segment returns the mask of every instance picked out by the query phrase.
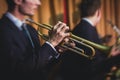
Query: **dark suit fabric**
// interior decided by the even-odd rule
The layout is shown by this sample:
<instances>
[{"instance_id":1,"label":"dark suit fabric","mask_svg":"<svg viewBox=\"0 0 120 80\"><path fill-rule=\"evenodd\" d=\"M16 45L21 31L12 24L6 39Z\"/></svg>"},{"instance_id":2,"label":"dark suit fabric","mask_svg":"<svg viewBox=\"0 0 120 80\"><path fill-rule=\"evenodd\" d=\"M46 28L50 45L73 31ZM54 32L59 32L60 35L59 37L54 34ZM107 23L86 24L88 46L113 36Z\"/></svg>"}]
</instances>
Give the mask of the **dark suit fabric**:
<instances>
[{"instance_id":1,"label":"dark suit fabric","mask_svg":"<svg viewBox=\"0 0 120 80\"><path fill-rule=\"evenodd\" d=\"M60 72L58 73L62 74L61 77L63 80L103 80L101 78L97 79L96 79L97 75L98 77L97 72L100 73L97 67L99 66L96 67L96 63L98 66L98 63L102 63L102 60L103 62L106 56L102 54L99 50L95 49L96 50L96 54L94 58L91 60L80 55L69 51L62 55L61 59L62 61L61 60L62 64L61 62ZM81 22L73 29L72 33L77 36L81 37L90 41L100 44L101 42L98 36L98 34L95 27L94 27L86 21L85 20L81 20ZM91 51L89 49L82 45L79 45L77 42L76 45L77 46L85 50L86 55L87 54L91 53Z\"/></svg>"},{"instance_id":2,"label":"dark suit fabric","mask_svg":"<svg viewBox=\"0 0 120 80\"><path fill-rule=\"evenodd\" d=\"M73 34L83 38L87 40L91 41L98 44L101 44L101 42L99 38L99 36L95 27L96 26L92 26L91 24L84 20L80 20L82 21L74 28L73 33ZM103 56L101 56L101 53L103 53L99 50L95 49L96 53L97 53L94 58L98 60L98 61L102 60ZM85 49L87 54L91 52L89 51L87 51L89 50L85 47L82 48ZM80 47L82 47L81 45ZM79 45L78 46L79 48Z\"/></svg>"},{"instance_id":3,"label":"dark suit fabric","mask_svg":"<svg viewBox=\"0 0 120 80\"><path fill-rule=\"evenodd\" d=\"M0 75L4 78L2 79L6 78L20 80L22 80L27 79L25 80L31 79L35 80L39 79L40 80L45 80L41 77L43 77L42 73L47 71L44 70L44 69L47 63L48 65L49 61L49 57L51 56L55 56L56 54L56 52L52 49L50 45L46 44L46 43L41 46L40 43L37 31L31 26L29 25L27 25L27 27L33 41L35 47L33 50L33 48L29 42L30 41L27 41L23 34L14 24L11 20L10 20L4 15L0 20L0 53L0 73L3 75Z\"/></svg>"}]
</instances>

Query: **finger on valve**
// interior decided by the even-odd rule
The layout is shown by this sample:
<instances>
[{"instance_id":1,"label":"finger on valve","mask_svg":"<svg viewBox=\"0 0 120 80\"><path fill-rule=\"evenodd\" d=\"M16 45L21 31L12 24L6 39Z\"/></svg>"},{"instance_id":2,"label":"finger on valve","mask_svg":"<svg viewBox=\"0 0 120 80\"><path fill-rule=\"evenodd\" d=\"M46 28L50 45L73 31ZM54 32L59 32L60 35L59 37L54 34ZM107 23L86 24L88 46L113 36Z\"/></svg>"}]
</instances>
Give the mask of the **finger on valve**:
<instances>
[{"instance_id":1,"label":"finger on valve","mask_svg":"<svg viewBox=\"0 0 120 80\"><path fill-rule=\"evenodd\" d=\"M120 55L120 49L115 45L114 45L111 50L111 51L110 55L113 56L115 56Z\"/></svg>"},{"instance_id":2,"label":"finger on valve","mask_svg":"<svg viewBox=\"0 0 120 80\"><path fill-rule=\"evenodd\" d=\"M53 46L56 46L63 41L64 38L70 35L70 33L65 31L69 30L69 29L68 25L67 27L65 23L59 22L51 29L53 30L49 31L49 42L53 44Z\"/></svg>"},{"instance_id":3,"label":"finger on valve","mask_svg":"<svg viewBox=\"0 0 120 80\"><path fill-rule=\"evenodd\" d=\"M75 46L75 42L70 39L70 37L66 37L64 40L64 44L72 48L76 47Z\"/></svg>"},{"instance_id":4,"label":"finger on valve","mask_svg":"<svg viewBox=\"0 0 120 80\"><path fill-rule=\"evenodd\" d=\"M64 23L59 21L54 27L54 29L53 27L54 31L61 32L62 33L66 33L69 31L69 27ZM67 35L68 35L69 34L67 34Z\"/></svg>"},{"instance_id":5,"label":"finger on valve","mask_svg":"<svg viewBox=\"0 0 120 80\"><path fill-rule=\"evenodd\" d=\"M75 46L75 45L74 41L70 40L68 36L67 38L64 39L62 43L62 45L66 46L70 48L74 48ZM68 50L67 48L62 47L58 46L57 49L59 53L62 53Z\"/></svg>"}]
</instances>

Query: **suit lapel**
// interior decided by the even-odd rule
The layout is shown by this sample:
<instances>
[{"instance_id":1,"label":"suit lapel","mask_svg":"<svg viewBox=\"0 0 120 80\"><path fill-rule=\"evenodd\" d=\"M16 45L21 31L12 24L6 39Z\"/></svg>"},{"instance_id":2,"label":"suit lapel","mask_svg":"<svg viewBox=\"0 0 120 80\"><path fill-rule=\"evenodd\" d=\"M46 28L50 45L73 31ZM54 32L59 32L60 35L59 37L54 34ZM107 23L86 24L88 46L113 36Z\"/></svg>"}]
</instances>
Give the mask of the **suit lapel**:
<instances>
[{"instance_id":1,"label":"suit lapel","mask_svg":"<svg viewBox=\"0 0 120 80\"><path fill-rule=\"evenodd\" d=\"M12 32L11 35L13 35L13 38L16 43L22 47L26 45L26 40L24 36L23 35L23 34L12 21L4 15L2 19L4 21L8 23L6 23L6 27L8 27L11 31Z\"/></svg>"}]
</instances>

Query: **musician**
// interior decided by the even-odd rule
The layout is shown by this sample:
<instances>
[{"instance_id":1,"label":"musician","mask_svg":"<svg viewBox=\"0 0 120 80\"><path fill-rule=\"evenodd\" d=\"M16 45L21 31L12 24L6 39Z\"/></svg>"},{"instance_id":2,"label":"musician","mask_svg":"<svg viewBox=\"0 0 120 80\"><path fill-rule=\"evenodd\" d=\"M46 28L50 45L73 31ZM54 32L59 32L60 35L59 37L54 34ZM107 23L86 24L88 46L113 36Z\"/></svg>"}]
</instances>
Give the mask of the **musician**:
<instances>
[{"instance_id":1,"label":"musician","mask_svg":"<svg viewBox=\"0 0 120 80\"><path fill-rule=\"evenodd\" d=\"M27 79L34 80L43 80L45 79L44 76L46 77L47 76L42 73L46 73L46 65L48 65L52 58L57 59L58 56L59 58L59 53L57 52L55 48L58 44L62 42L65 37L69 36L69 33L65 31L69 30L69 28L65 23L59 22L54 26L50 32L50 35L49 40L42 45L40 45L40 43L37 31L30 25L26 24L25 23L24 21L26 16L32 16L34 15L34 11L38 8L39 5L41 5L41 1L39 0L6 0L7 6L8 4L8 9L6 13L4 14L0 20L0 38L1 36L0 43L0 74L1 72L0 78L5 80L9 79L14 80L29 80ZM22 29L22 27L23 23L24 25Z\"/></svg>"},{"instance_id":2,"label":"musician","mask_svg":"<svg viewBox=\"0 0 120 80\"><path fill-rule=\"evenodd\" d=\"M61 66L60 73L62 77L60 77L64 80L103 80L104 78L104 69L106 73L106 70L112 65L108 65L106 64L111 64L112 60L113 61L112 59L108 60L107 55L103 53L99 50L95 49L96 53L95 52L95 56L92 60L88 59L87 58L74 53L68 54L69 52L65 54L62 55L64 56L60 59L62 60ZM81 21L76 26L73 30L72 33L75 35L83 38L96 43L99 44L101 44L101 42L99 38L99 36L96 29L97 22L98 24L101 18L101 1L99 0L82 0L79 6L80 11L81 15ZM120 52L116 47L113 47L110 53L112 57L113 56L117 56ZM76 43L76 47L77 46L81 48L85 51L85 54L88 54L92 52L87 48L82 45L80 45Z\"/></svg>"}]
</instances>

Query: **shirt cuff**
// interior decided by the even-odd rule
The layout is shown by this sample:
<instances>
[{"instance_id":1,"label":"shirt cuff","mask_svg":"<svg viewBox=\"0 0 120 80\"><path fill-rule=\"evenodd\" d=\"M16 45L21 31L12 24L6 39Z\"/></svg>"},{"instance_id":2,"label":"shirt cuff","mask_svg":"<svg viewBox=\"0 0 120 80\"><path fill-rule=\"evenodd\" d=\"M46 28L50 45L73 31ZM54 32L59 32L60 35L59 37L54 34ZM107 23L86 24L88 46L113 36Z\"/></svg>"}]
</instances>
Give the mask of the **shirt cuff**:
<instances>
[{"instance_id":1,"label":"shirt cuff","mask_svg":"<svg viewBox=\"0 0 120 80\"><path fill-rule=\"evenodd\" d=\"M51 46L56 53L55 59L56 58L58 58L60 54L59 54L52 44L50 42L46 41L47 44Z\"/></svg>"}]
</instances>

